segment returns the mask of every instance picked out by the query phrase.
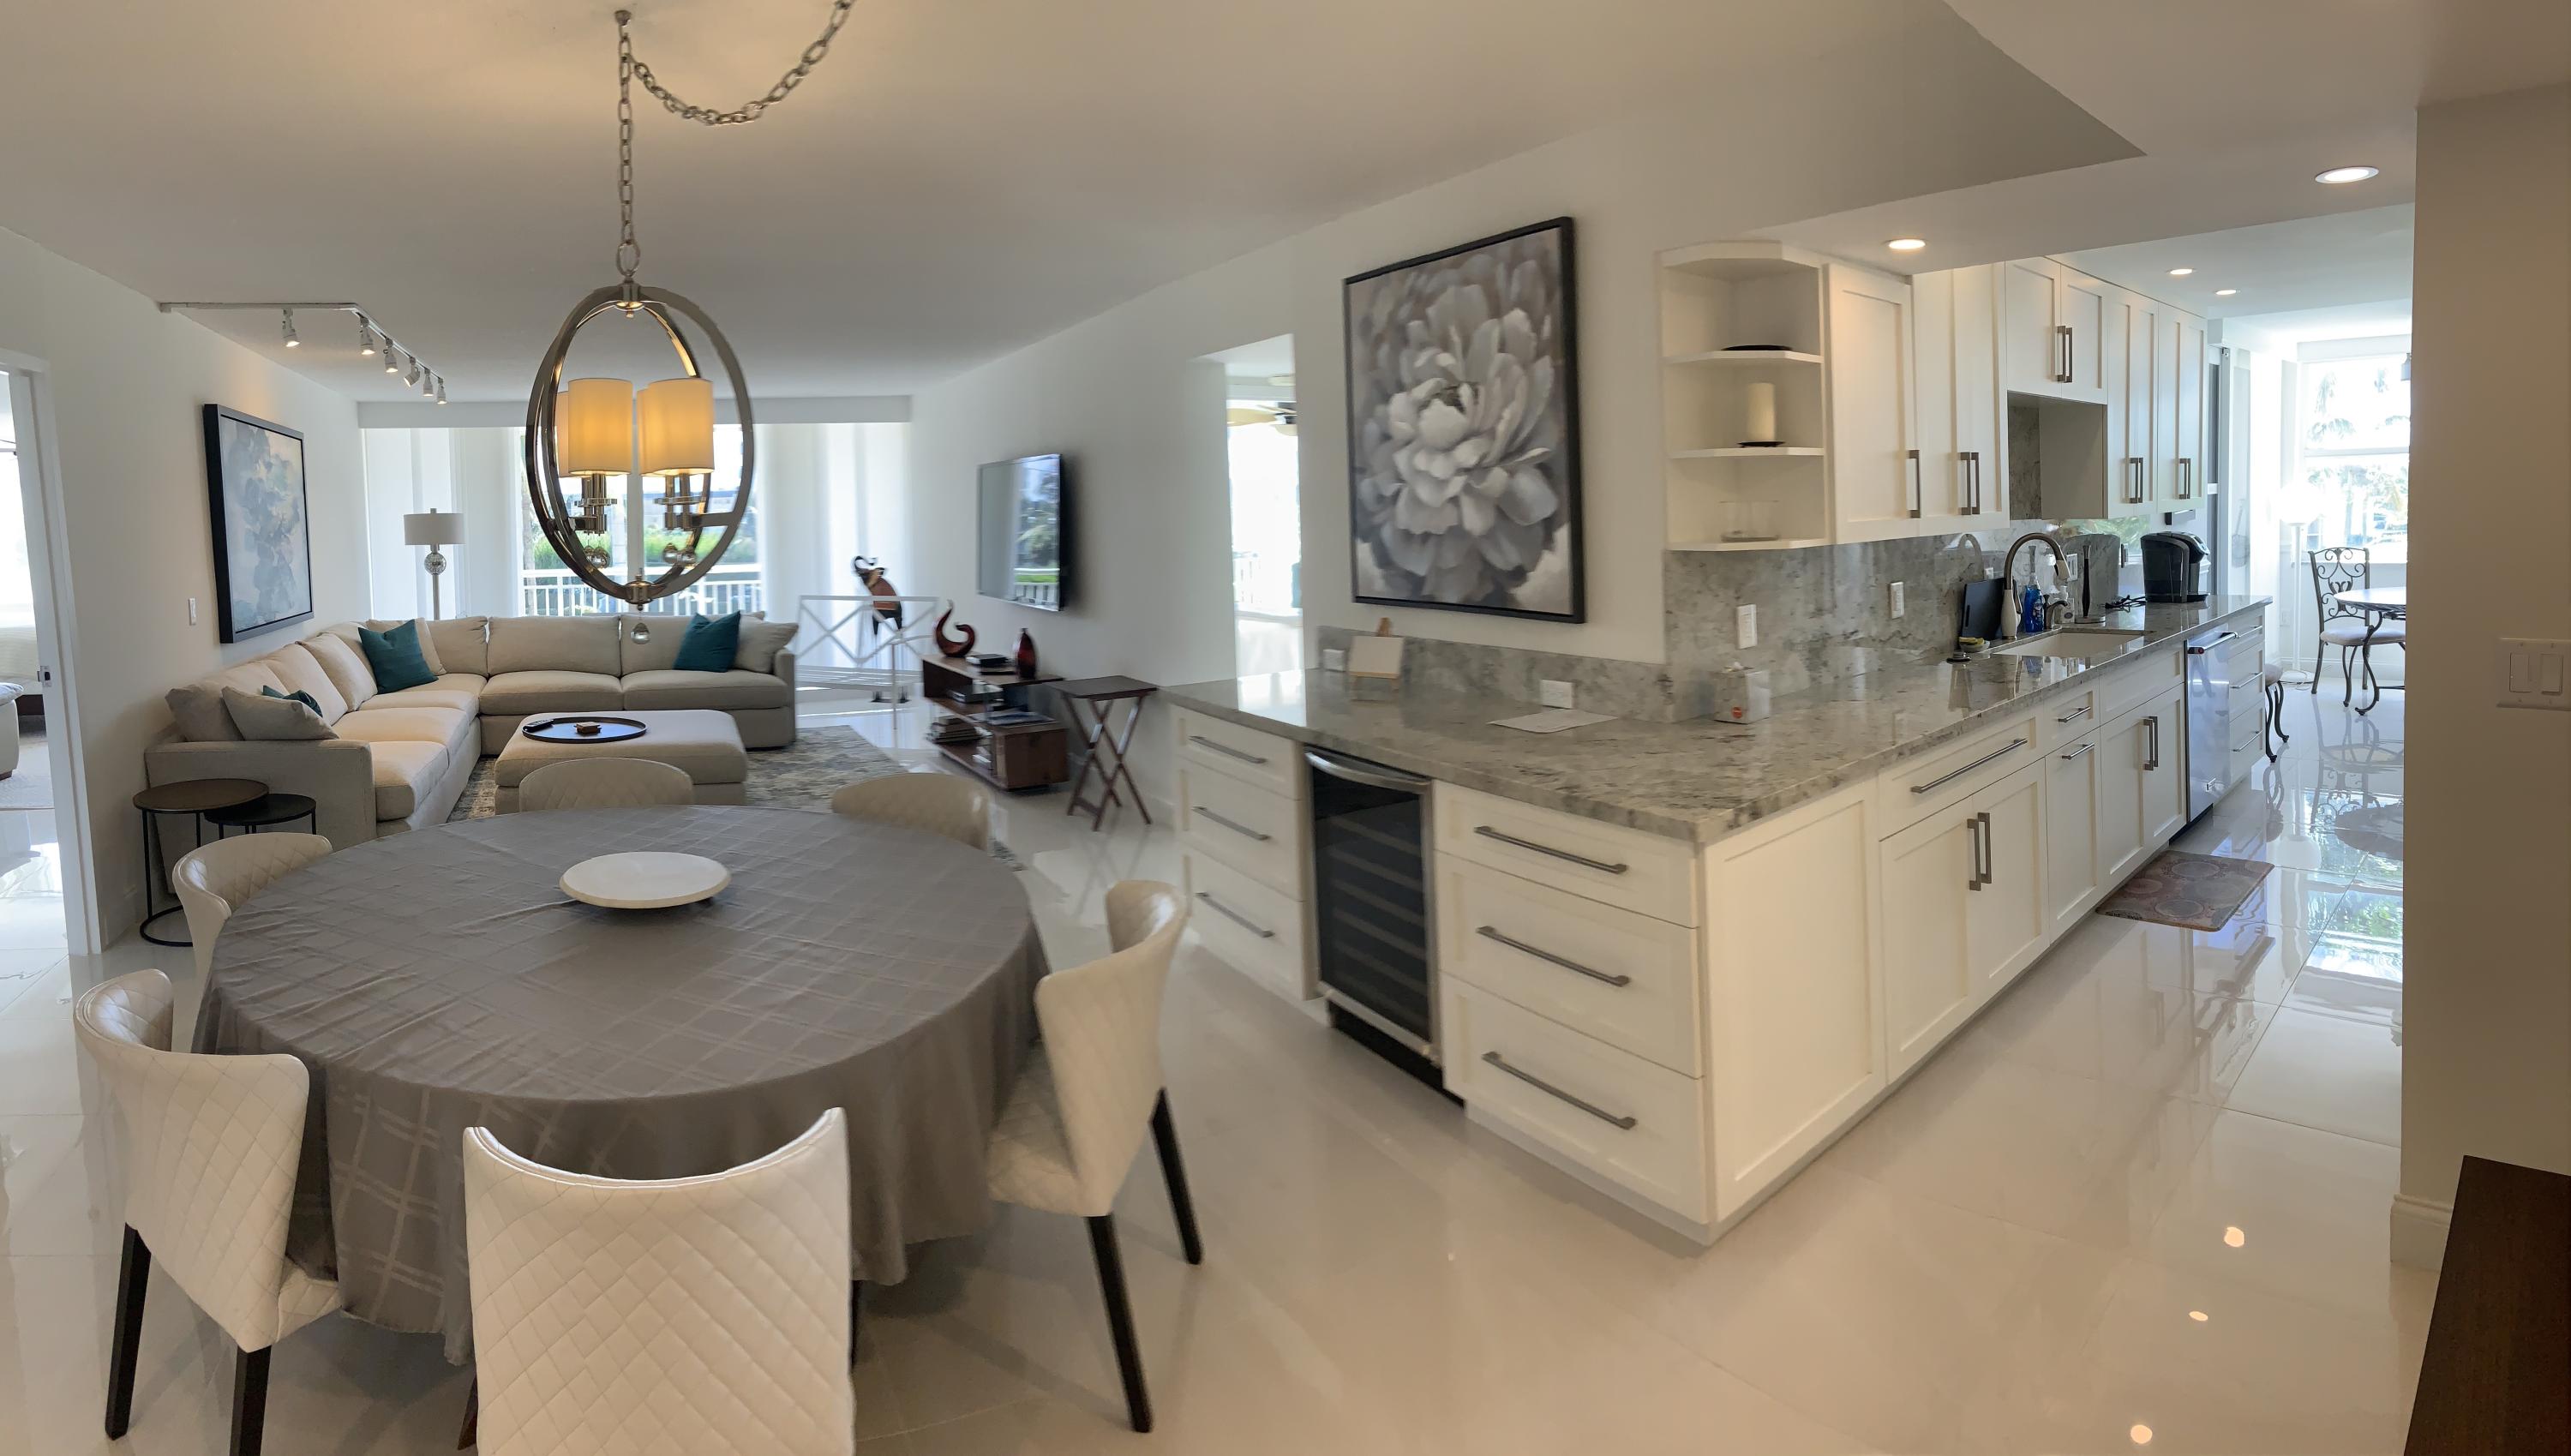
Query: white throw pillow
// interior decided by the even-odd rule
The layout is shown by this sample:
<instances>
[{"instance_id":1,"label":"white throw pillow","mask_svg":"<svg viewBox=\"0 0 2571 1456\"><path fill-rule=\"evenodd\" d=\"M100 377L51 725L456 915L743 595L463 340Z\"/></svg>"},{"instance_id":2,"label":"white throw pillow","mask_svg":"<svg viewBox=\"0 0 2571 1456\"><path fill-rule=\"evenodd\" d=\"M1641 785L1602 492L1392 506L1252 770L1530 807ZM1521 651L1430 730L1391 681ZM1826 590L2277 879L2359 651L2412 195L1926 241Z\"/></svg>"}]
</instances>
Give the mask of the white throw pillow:
<instances>
[{"instance_id":1,"label":"white throw pillow","mask_svg":"<svg viewBox=\"0 0 2571 1456\"><path fill-rule=\"evenodd\" d=\"M244 739L259 741L334 739L337 735L313 709L297 700L247 693L228 687L223 690L223 704Z\"/></svg>"},{"instance_id":2,"label":"white throw pillow","mask_svg":"<svg viewBox=\"0 0 2571 1456\"><path fill-rule=\"evenodd\" d=\"M791 643L796 633L796 624L768 622L762 613L751 612L742 616L734 668L739 670L765 674L773 673L775 655Z\"/></svg>"}]
</instances>

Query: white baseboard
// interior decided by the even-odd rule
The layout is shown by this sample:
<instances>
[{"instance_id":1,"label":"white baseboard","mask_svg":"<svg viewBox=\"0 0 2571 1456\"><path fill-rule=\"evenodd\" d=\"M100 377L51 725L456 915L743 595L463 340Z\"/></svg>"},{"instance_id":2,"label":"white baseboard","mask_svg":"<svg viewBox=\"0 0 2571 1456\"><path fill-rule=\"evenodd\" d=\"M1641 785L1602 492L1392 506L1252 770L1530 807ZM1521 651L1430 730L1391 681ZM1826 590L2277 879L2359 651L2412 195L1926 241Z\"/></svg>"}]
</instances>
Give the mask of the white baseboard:
<instances>
[{"instance_id":1,"label":"white baseboard","mask_svg":"<svg viewBox=\"0 0 2571 1456\"><path fill-rule=\"evenodd\" d=\"M2452 1214L2452 1205L2397 1194L2390 1207L2390 1254L2394 1263L2433 1271L2440 1268Z\"/></svg>"}]
</instances>

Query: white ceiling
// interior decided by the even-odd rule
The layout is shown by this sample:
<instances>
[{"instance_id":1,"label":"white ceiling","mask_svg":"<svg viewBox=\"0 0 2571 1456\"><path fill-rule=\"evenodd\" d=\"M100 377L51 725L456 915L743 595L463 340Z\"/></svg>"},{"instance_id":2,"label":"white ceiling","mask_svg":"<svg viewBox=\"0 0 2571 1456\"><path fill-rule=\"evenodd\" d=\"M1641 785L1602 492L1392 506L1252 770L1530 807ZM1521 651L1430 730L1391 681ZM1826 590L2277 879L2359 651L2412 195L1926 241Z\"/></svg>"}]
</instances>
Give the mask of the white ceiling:
<instances>
[{"instance_id":1,"label":"white ceiling","mask_svg":"<svg viewBox=\"0 0 2571 1456\"><path fill-rule=\"evenodd\" d=\"M2403 205L2061 254L2085 272L2215 318L2398 301L2405 308L2411 292L2412 206ZM2170 276L2174 267L2193 268L2186 277ZM2231 296L2216 296L2222 287L2238 290Z\"/></svg>"},{"instance_id":2,"label":"white ceiling","mask_svg":"<svg viewBox=\"0 0 2571 1456\"><path fill-rule=\"evenodd\" d=\"M1684 94L1725 72L1817 55L1890 24L1945 17L1933 0L1303 0L1286 7L1199 0L861 0L832 54L788 101L753 127L697 128L639 98L636 178L644 280L688 294L722 320L763 394L900 394L1067 326L1151 287L1366 205ZM49 119L41 144L0 148L0 225L157 298L353 298L447 374L454 398L522 398L526 374L572 300L615 276L614 0L455 0L407 5L298 0L153 5L0 0L0 87L14 117ZM683 96L728 106L763 92L819 29L823 0L634 0L636 51ZM354 359L352 329L286 354L273 315L202 319L359 398L403 398L398 383Z\"/></svg>"},{"instance_id":3,"label":"white ceiling","mask_svg":"<svg viewBox=\"0 0 2571 1456\"><path fill-rule=\"evenodd\" d=\"M2358 303L2264 313L2237 314L2225 319L2227 340L2238 329L2243 337L2262 336L2271 348L2313 341L2405 336L2412 331L2412 308L2407 298L2373 303Z\"/></svg>"}]
</instances>

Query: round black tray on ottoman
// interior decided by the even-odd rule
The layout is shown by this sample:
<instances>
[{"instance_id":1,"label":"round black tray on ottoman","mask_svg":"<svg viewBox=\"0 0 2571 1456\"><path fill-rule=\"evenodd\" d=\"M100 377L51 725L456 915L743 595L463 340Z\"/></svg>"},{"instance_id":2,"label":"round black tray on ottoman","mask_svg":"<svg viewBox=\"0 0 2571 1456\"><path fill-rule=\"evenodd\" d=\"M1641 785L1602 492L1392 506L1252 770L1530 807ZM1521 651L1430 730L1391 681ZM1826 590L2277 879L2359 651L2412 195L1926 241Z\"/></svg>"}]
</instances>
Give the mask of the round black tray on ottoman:
<instances>
[{"instance_id":1,"label":"round black tray on ottoman","mask_svg":"<svg viewBox=\"0 0 2571 1456\"><path fill-rule=\"evenodd\" d=\"M520 729L525 735L539 741L563 743L597 743L626 741L646 735L647 727L636 719L608 716L558 716L552 718L528 721ZM578 731L578 725L599 725L599 731L587 733Z\"/></svg>"}]
</instances>

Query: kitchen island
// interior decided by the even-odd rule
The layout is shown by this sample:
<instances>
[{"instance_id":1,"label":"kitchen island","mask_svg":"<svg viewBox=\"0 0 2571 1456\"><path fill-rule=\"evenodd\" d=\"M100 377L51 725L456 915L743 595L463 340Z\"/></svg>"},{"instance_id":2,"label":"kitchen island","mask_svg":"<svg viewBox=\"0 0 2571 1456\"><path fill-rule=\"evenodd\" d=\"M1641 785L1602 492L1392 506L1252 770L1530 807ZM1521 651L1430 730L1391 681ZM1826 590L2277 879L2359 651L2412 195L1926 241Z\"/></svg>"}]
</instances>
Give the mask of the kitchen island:
<instances>
[{"instance_id":1,"label":"kitchen island","mask_svg":"<svg viewBox=\"0 0 2571 1456\"><path fill-rule=\"evenodd\" d=\"M1547 735L1491 726L1527 706L1496 696L1369 690L1339 674L1305 673L1174 687L1179 832L1200 935L1217 954L1289 999L1319 995L1306 850L1306 745L1431 779L1427 862L1437 981L1432 1049L1447 1088L1478 1122L1673 1228L1710 1241L1856 1121L2176 834L2186 820L2186 640L2227 628L2247 640L2229 652L2233 699L2258 694L2265 598L2221 598L2110 615L2104 629L1953 664L1931 660L1887 666L1784 699L1763 724L1608 722Z\"/></svg>"}]
</instances>

